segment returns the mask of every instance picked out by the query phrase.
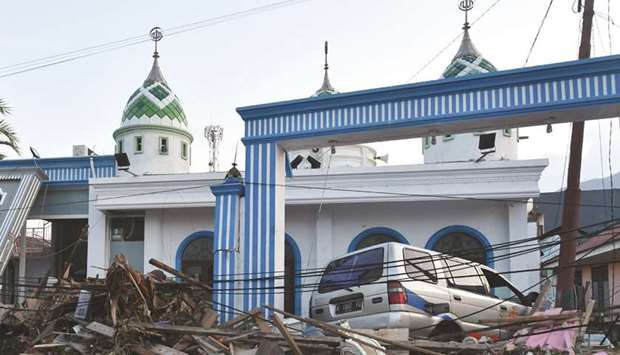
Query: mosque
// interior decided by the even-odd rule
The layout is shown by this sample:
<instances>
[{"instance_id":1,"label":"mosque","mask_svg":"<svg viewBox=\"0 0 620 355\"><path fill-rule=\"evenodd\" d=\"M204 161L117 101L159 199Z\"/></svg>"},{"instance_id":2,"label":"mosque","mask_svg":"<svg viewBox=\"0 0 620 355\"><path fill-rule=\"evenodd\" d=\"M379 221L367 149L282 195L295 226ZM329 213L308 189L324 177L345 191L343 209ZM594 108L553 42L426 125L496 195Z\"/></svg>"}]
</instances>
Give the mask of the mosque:
<instances>
[{"instance_id":1,"label":"mosque","mask_svg":"<svg viewBox=\"0 0 620 355\"><path fill-rule=\"evenodd\" d=\"M457 255L466 250L479 250L467 258L503 270L538 268L541 257L535 252L508 258L510 250L496 251L490 246L522 239L536 235L528 221L528 201L539 195L539 178L548 163L546 159L519 160L517 155L519 138L517 129L459 134L435 134L422 139L424 165L385 165L372 147L364 145L343 145L287 151L289 172L285 200L284 285L284 308L298 314L307 314L310 293L300 287L302 270L324 267L331 258L378 243L394 241ZM51 270L61 273L73 244L78 250L71 255L74 276L102 276L114 256L122 252L137 270L146 272L154 269L147 260L155 258L207 283L213 283L215 256L219 253L236 253L244 261L241 236L229 246L214 245L215 211L216 199L210 187L224 182L226 173L191 172L193 139L188 127L192 120L162 73L159 53L155 50L151 69L144 81L131 95L121 116L120 127L113 132L117 156L96 156L77 152L74 157L27 160L0 161L0 170L21 168L24 176L33 176L29 194L20 202L29 205L28 213L2 223L22 223L26 219L43 219L51 222L55 256L48 260ZM495 67L474 46L466 24L459 49L441 76L451 78L497 71ZM341 95L330 82L326 57L323 84L314 94L312 101ZM519 288L524 289L538 281L538 272L507 274ZM15 261L2 266L8 271L18 269ZM242 263L237 263L235 271L243 273ZM119 161L118 156L127 158L128 162ZM0 251L10 247L0 244Z\"/></svg>"},{"instance_id":2,"label":"mosque","mask_svg":"<svg viewBox=\"0 0 620 355\"><path fill-rule=\"evenodd\" d=\"M363 145L349 145L288 151L291 174L287 182L284 255L284 303L287 310L302 314L306 313L310 293L294 286L304 281L297 277L302 270L323 267L332 257L385 241L397 241L457 255L464 250L479 250L471 259L502 270L538 268L539 258L536 252L511 258L502 257L506 252L495 252L488 247L536 235L528 226L528 200L539 195L538 182L547 160L517 160L518 132L514 128L499 131L435 136L423 138L424 164L395 166L377 164L381 159L371 147ZM120 173L116 176L91 179L89 183L88 236L88 276L99 275L115 254L124 253L139 271L153 270L148 260L153 257L208 283L213 282L215 253L239 252L239 239L230 250L213 245L215 197L209 187L221 183L226 176L222 173L189 173L192 137L188 130L188 120L178 99L164 78L159 63L159 54L155 53L151 70L143 84L131 95L122 116L121 125L113 134L118 153L127 153L132 174ZM441 76L448 78L496 71L495 67L479 53L470 38L469 29L465 28L460 48ZM330 82L326 60L322 85L313 96L317 100L339 94ZM539 280L536 272L510 275L518 287L525 288ZM482 137L495 134L493 151L482 153L479 145Z\"/></svg>"}]
</instances>

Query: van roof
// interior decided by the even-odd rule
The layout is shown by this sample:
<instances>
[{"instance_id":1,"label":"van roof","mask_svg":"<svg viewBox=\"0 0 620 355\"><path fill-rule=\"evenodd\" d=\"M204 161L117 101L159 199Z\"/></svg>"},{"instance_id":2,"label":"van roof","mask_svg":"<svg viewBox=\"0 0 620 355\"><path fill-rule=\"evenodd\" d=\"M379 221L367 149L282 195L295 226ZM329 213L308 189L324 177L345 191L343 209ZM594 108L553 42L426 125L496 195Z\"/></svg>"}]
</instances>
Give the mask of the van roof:
<instances>
[{"instance_id":1,"label":"van roof","mask_svg":"<svg viewBox=\"0 0 620 355\"><path fill-rule=\"evenodd\" d=\"M391 250L398 251L404 249L411 249L428 253L432 255L445 255L443 253L411 245L398 242L384 242L386 243L377 244L369 246L368 247L353 251L340 256L332 258L330 261L336 260L347 256L356 254L365 251L380 247L384 247ZM474 265L479 266L485 267L491 269L487 266L478 263L473 261L468 260L454 256L448 256L449 259L457 260L457 261L466 263L470 263Z\"/></svg>"}]
</instances>

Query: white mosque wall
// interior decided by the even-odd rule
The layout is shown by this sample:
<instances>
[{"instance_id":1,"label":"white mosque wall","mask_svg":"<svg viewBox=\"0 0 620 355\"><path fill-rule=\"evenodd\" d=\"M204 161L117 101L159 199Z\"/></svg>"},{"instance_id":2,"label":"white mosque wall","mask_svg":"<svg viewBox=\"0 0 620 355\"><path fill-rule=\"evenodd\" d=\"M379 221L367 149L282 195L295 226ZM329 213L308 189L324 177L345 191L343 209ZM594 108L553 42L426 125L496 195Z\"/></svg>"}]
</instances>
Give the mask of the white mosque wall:
<instances>
[{"instance_id":1,"label":"white mosque wall","mask_svg":"<svg viewBox=\"0 0 620 355\"><path fill-rule=\"evenodd\" d=\"M121 145L120 141L122 140L122 146L123 150L128 156L130 163L130 171L138 175L151 174L168 174L185 173L189 172L191 157L191 143L187 136L172 131L164 130L148 130L135 128L137 130L131 130L121 134L116 138L117 151ZM168 140L166 153L160 151L160 142L163 137ZM142 137L142 151L137 150L137 146L136 141L137 137ZM186 144L186 155L182 155L182 143Z\"/></svg>"},{"instance_id":2,"label":"white mosque wall","mask_svg":"<svg viewBox=\"0 0 620 355\"><path fill-rule=\"evenodd\" d=\"M431 144L431 136L422 140L424 157L424 163L462 162L469 161L474 161L481 157L481 153L478 147L479 139L479 133L466 133L447 136L435 136L435 144ZM518 159L518 136L518 129L508 129L506 130L494 131L496 134L495 144L496 148L495 152L487 155L484 159L487 161L492 160L514 160ZM484 132L488 134L493 132Z\"/></svg>"},{"instance_id":3,"label":"white mosque wall","mask_svg":"<svg viewBox=\"0 0 620 355\"><path fill-rule=\"evenodd\" d=\"M527 220L527 199L538 195L538 180L547 160L524 161L492 161L477 163L461 163L359 168L336 168L330 171L326 186L333 189L324 191L312 187L323 187L326 183L323 169L295 171L293 178L288 180L285 226L286 233L297 243L301 256L301 269L323 267L332 258L346 253L352 240L360 233L370 228L383 227L393 229L406 238L410 244L424 247L431 236L444 227L461 225L477 229L492 244L518 240L528 237ZM200 231L213 231L214 198L208 185L222 183L224 176L220 173L193 173L185 174L92 179L90 185L88 264L88 276L103 275L111 257L107 230L106 214L124 211L141 211L145 216L144 271L153 270L147 261L153 257L176 268L178 248L188 236ZM494 266L501 271L539 267L539 256L535 254L497 260ZM510 278L522 289L534 283L539 275L510 274ZM304 292L301 303L305 313L310 294ZM457 196L469 196L475 200L460 200ZM495 255L506 254L511 250L501 250ZM385 191L381 194L361 192L366 191Z\"/></svg>"},{"instance_id":4,"label":"white mosque wall","mask_svg":"<svg viewBox=\"0 0 620 355\"><path fill-rule=\"evenodd\" d=\"M462 201L437 201L435 202L400 202L323 205L319 214L317 205L289 205L286 209L286 232L296 243L301 254L301 269L323 267L333 258L347 253L353 239L361 233L371 228L383 227L392 229L403 235L411 245L424 247L433 234L446 226L463 225L474 228L482 233L491 244L503 243L527 237L526 204L508 204L504 202ZM129 260L133 263L142 262L146 272L155 269L147 262L151 258L155 258L169 265L178 267L177 253L184 240L197 231L213 231L213 207L149 210L145 211L145 227L144 260L140 261ZM540 261L536 254L495 261L494 267L501 271L531 268L536 268ZM507 275L521 290L538 281L538 275L535 273L524 277L519 274ZM302 311L306 315L310 292L304 292L301 299ZM495 252L495 256L510 252L507 250ZM317 281L305 279L305 284ZM89 253L89 266L92 259Z\"/></svg>"}]
</instances>

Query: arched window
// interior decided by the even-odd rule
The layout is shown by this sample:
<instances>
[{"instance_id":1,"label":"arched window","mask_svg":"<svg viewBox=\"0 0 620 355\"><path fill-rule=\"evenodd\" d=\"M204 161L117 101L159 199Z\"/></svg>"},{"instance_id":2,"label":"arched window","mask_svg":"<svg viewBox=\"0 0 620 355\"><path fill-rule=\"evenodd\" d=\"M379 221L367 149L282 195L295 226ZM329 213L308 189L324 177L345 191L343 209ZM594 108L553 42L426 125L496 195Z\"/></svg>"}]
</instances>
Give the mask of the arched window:
<instances>
[{"instance_id":1,"label":"arched window","mask_svg":"<svg viewBox=\"0 0 620 355\"><path fill-rule=\"evenodd\" d=\"M296 243L287 233L285 236L285 244L284 289L284 308L287 312L299 315L301 315L301 290L295 287L300 284L301 253Z\"/></svg>"},{"instance_id":2,"label":"arched window","mask_svg":"<svg viewBox=\"0 0 620 355\"><path fill-rule=\"evenodd\" d=\"M213 281L214 260L213 253L213 232L202 231L193 233L182 242L177 251L176 260L176 266L178 270L211 286Z\"/></svg>"},{"instance_id":3,"label":"arched window","mask_svg":"<svg viewBox=\"0 0 620 355\"><path fill-rule=\"evenodd\" d=\"M473 228L465 226L450 226L440 230L433 235L426 244L425 248L469 260L486 265L493 266L491 245L486 237L481 233Z\"/></svg>"},{"instance_id":4,"label":"arched window","mask_svg":"<svg viewBox=\"0 0 620 355\"><path fill-rule=\"evenodd\" d=\"M406 244L410 244L405 237L400 233L393 229L385 227L373 227L362 232L355 237L349 246L348 252L359 250L370 246L388 242L397 242Z\"/></svg>"}]
</instances>

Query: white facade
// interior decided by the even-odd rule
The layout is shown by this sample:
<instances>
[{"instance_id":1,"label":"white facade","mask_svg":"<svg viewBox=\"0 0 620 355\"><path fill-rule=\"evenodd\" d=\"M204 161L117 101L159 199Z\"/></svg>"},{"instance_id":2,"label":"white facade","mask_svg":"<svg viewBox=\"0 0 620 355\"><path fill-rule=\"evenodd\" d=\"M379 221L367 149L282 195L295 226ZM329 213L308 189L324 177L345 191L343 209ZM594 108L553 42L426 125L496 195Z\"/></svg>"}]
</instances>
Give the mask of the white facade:
<instances>
[{"instance_id":1,"label":"white facade","mask_svg":"<svg viewBox=\"0 0 620 355\"><path fill-rule=\"evenodd\" d=\"M331 147L297 150L289 151L288 156L291 161L301 154L303 161L295 168L299 169L308 169L312 167L308 159L309 156L321 163L321 168L331 167L338 168L371 167L376 166L379 158L375 149L365 145L347 145L343 146L338 146L333 148L333 154Z\"/></svg>"},{"instance_id":2,"label":"white facade","mask_svg":"<svg viewBox=\"0 0 620 355\"><path fill-rule=\"evenodd\" d=\"M180 130L168 130L157 127L136 126L135 128L130 126L129 129L125 129L121 131L116 138L117 151L126 153L130 162L130 171L139 175L181 173L185 173L189 172L191 156L191 135L185 134Z\"/></svg>"},{"instance_id":3,"label":"white facade","mask_svg":"<svg viewBox=\"0 0 620 355\"><path fill-rule=\"evenodd\" d=\"M299 170L287 182L285 230L299 247L301 269L323 267L332 258L346 253L357 236L373 228L387 228L401 234L409 244L425 247L435 233L449 226L466 226L480 232L491 244L504 243L529 237L527 229L527 200L538 195L538 180L547 163L546 159L520 161L491 161L487 162L374 167L370 168L331 168L325 192L321 190L325 182L325 169ZM144 214L145 234L143 245L143 260L128 260L131 264L146 271L154 269L148 263L149 258L155 258L175 267L179 267L178 252L188 237L199 231L213 232L214 198L208 186L221 183L225 177L220 173L196 173L155 176L106 178L91 180L89 215L88 276L102 275L113 256L110 251L109 217L119 212ZM501 271L537 268L540 260L536 252L511 258L500 257L511 250L499 250L493 256L493 265ZM537 281L538 273L506 274L523 290ZM302 313L306 314L309 292L303 292L300 303Z\"/></svg>"},{"instance_id":4,"label":"white facade","mask_svg":"<svg viewBox=\"0 0 620 355\"><path fill-rule=\"evenodd\" d=\"M485 156L483 160L514 160L518 159L518 128L495 131L438 136L433 139L429 136L422 139L424 158L424 163L438 163L453 162L476 161L483 155L479 147L479 140L481 134L495 133L495 151Z\"/></svg>"}]
</instances>

